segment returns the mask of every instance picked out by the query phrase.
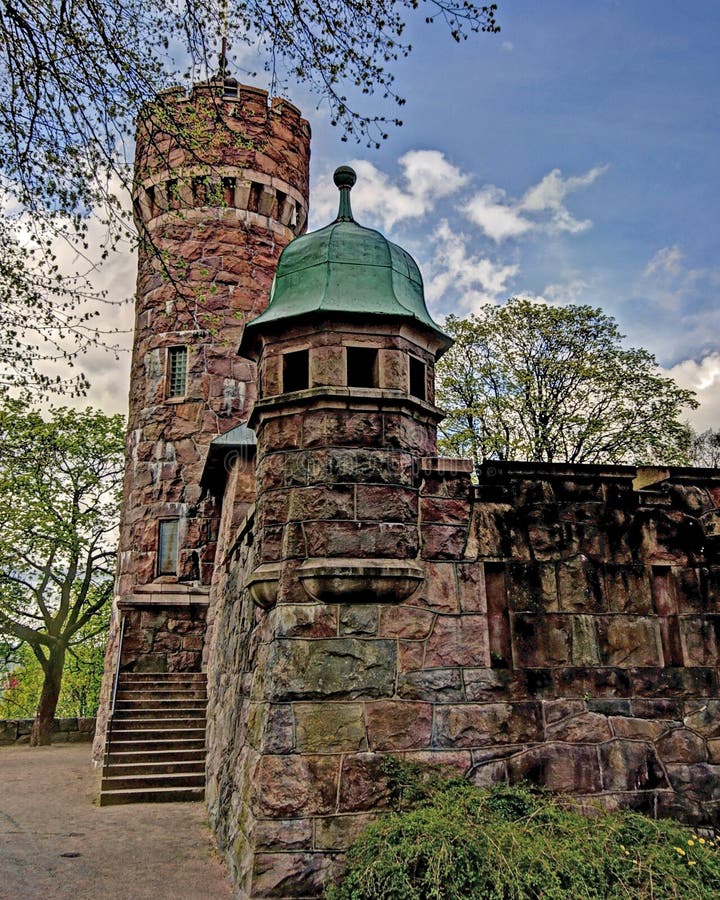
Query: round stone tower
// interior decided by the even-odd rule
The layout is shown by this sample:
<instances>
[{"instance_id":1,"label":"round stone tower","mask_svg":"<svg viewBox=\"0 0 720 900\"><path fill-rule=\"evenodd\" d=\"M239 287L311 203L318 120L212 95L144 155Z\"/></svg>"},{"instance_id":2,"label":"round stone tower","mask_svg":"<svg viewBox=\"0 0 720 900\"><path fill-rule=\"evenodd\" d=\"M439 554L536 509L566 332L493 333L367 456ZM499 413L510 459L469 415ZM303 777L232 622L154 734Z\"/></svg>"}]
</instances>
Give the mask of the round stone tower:
<instances>
[{"instance_id":1,"label":"round stone tower","mask_svg":"<svg viewBox=\"0 0 720 900\"><path fill-rule=\"evenodd\" d=\"M411 256L380 234L353 221L349 194L356 177L352 169L343 166L334 175L341 196L337 218L328 226L296 240L282 253L268 309L247 327L240 350L258 361L259 395L249 423L257 432L256 567L249 580L251 594L260 605L311 598L327 602L401 600L413 592L424 579L419 560L418 505L421 459L436 454L436 427L443 414L434 404L434 368L437 357L452 343L426 311L421 274Z\"/></svg>"},{"instance_id":2,"label":"round stone tower","mask_svg":"<svg viewBox=\"0 0 720 900\"><path fill-rule=\"evenodd\" d=\"M255 366L236 352L246 323L264 310L281 250L304 230L307 217L310 127L295 107L283 100L268 101L267 93L222 77L193 87L188 97L181 88L165 92L145 112L138 126L134 195L135 220L140 233L135 332L132 361L124 501L121 526L118 595L125 598L142 586L172 583L208 585L212 574L218 514L215 500L200 488L200 477L210 441L246 419L255 398Z\"/></svg>"}]
</instances>

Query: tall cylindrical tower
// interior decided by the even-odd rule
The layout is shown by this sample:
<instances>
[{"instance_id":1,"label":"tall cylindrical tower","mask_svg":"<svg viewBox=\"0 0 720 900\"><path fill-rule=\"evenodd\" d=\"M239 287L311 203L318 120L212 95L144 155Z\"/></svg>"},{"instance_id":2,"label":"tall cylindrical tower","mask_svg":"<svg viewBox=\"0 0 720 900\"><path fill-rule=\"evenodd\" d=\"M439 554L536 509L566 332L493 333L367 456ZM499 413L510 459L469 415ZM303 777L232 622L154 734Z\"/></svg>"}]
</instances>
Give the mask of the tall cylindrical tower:
<instances>
[{"instance_id":1,"label":"tall cylindrical tower","mask_svg":"<svg viewBox=\"0 0 720 900\"><path fill-rule=\"evenodd\" d=\"M293 105L221 76L186 93L178 88L164 93L144 111L138 126L133 207L140 237L134 342L132 356L124 493L120 530L116 592L96 734L95 759L103 754L115 674L120 668L155 672L200 670L209 585L212 575L220 510L215 498L200 483L210 441L246 419L255 399L255 365L236 353L246 323L265 309L280 252L291 240L305 230L308 205L310 127Z\"/></svg>"},{"instance_id":2,"label":"tall cylindrical tower","mask_svg":"<svg viewBox=\"0 0 720 900\"><path fill-rule=\"evenodd\" d=\"M135 332L132 361L124 501L121 526L118 595L123 599L138 587L158 582L209 585L212 573L217 514L214 498L202 495L200 476L210 440L246 419L255 397L254 365L236 354L245 323L264 310L280 252L291 239L304 231L308 208L309 126L294 106L280 99L268 102L267 92L223 78L195 86L188 97L180 88L165 92L146 112L138 127L134 197L136 220L140 234Z\"/></svg>"}]
</instances>

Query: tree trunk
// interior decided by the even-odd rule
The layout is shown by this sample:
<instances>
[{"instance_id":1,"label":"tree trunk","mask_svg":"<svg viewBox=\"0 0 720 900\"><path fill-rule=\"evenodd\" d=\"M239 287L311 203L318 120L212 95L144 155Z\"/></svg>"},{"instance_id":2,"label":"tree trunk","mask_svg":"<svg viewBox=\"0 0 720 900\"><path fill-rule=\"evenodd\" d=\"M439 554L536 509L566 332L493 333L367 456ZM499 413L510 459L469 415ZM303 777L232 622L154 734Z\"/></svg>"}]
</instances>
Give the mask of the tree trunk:
<instances>
[{"instance_id":1,"label":"tree trunk","mask_svg":"<svg viewBox=\"0 0 720 900\"><path fill-rule=\"evenodd\" d=\"M44 673L44 680L36 714L31 733L30 746L49 745L51 742L51 732L59 697L65 660L65 647L55 648L51 651L47 667Z\"/></svg>"}]
</instances>

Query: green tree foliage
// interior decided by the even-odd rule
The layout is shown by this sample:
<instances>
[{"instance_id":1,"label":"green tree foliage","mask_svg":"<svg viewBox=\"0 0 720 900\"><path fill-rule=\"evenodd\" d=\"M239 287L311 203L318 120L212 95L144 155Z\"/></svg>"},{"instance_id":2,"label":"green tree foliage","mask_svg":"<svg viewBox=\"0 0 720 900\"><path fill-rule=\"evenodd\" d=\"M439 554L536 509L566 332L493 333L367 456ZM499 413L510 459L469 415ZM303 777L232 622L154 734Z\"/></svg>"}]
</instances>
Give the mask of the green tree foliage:
<instances>
[{"instance_id":1,"label":"green tree foliage","mask_svg":"<svg viewBox=\"0 0 720 900\"><path fill-rule=\"evenodd\" d=\"M547 898L554 900L710 900L716 898L720 875L720 852L714 839L696 834L676 822L653 820L632 812L608 813L598 807L590 818L573 810L572 801L525 787L497 786L483 792L459 779L435 780L435 785L417 785L410 808L384 817L366 829L349 851L342 879L326 893L327 900L528 900ZM404 776L406 793L409 778Z\"/></svg>"},{"instance_id":2,"label":"green tree foliage","mask_svg":"<svg viewBox=\"0 0 720 900\"><path fill-rule=\"evenodd\" d=\"M478 6L468 0L313 0L296 4L277 0L240 0L236 3L195 0L173 3L163 0L8 0L0 10L0 193L4 215L0 219L0 329L5 337L0 350L0 393L25 388L84 391L83 376L64 383L48 373L55 359L71 360L76 353L103 336L81 304L91 290L87 275L96 262L87 239L88 213L93 212L106 224L105 254L121 239L134 238L120 198L132 179L126 150L132 152L135 122L141 108L161 90L184 76L206 77L217 69L220 34L227 34L230 46L257 45L274 77L306 82L328 109L342 133L376 145L400 119L362 112L362 101L365 95L379 94L390 104L403 105L394 87L393 65L412 49L403 36L408 16L423 14L429 23L439 17L457 42L475 31L496 31L495 5ZM68 241L79 263L71 277L57 267L58 252Z\"/></svg>"},{"instance_id":3,"label":"green tree foliage","mask_svg":"<svg viewBox=\"0 0 720 900\"><path fill-rule=\"evenodd\" d=\"M110 608L108 603L85 627L78 636L77 641L68 648L59 697L55 717L91 717L96 715L102 679ZM33 718L37 710L45 674L28 644L21 644L12 665L4 667L0 659L0 719Z\"/></svg>"},{"instance_id":4,"label":"green tree foliage","mask_svg":"<svg viewBox=\"0 0 720 900\"><path fill-rule=\"evenodd\" d=\"M24 410L17 401L0 406L0 635L6 644L26 644L32 652L43 674L31 743L49 743L52 720L56 710L67 658L80 653L75 647L92 641L106 630L107 618L103 613L112 595L117 523L123 467L124 430L122 416L106 416L101 411L54 409L48 418Z\"/></svg>"},{"instance_id":5,"label":"green tree foliage","mask_svg":"<svg viewBox=\"0 0 720 900\"><path fill-rule=\"evenodd\" d=\"M681 418L684 410L698 406L693 394L658 373L655 358L643 349L625 348L616 322L599 309L586 306L555 307L514 298L502 306L487 305L477 314L465 319L449 316L444 328L457 341L437 366L437 400L448 416L440 427L442 452L471 458L478 471L483 459L508 459L572 463L687 464L691 433Z\"/></svg>"}]
</instances>

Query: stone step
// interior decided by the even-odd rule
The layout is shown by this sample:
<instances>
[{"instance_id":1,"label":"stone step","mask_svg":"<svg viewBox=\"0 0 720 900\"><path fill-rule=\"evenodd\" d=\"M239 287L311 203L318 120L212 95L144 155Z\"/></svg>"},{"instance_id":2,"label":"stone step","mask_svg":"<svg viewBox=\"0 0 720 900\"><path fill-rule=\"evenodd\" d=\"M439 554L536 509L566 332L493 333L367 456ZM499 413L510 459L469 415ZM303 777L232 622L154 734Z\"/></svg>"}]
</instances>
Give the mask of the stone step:
<instances>
[{"instance_id":1,"label":"stone step","mask_svg":"<svg viewBox=\"0 0 720 900\"><path fill-rule=\"evenodd\" d=\"M116 762L111 759L106 764L103 771L103 778L114 778L120 776L145 775L154 775L185 774L200 775L204 777L205 765L203 758L192 760L169 760L163 761L151 756L147 761Z\"/></svg>"},{"instance_id":2,"label":"stone step","mask_svg":"<svg viewBox=\"0 0 720 900\"><path fill-rule=\"evenodd\" d=\"M165 788L169 787L204 788L205 780L204 770L196 773L174 773L122 775L110 777L104 774L101 785L101 791L123 790L143 788Z\"/></svg>"},{"instance_id":3,"label":"stone step","mask_svg":"<svg viewBox=\"0 0 720 900\"><path fill-rule=\"evenodd\" d=\"M146 690L139 691L119 690L116 696L116 707L122 703L143 703L149 701L177 702L192 701L207 702L207 698L205 690L199 688L195 690L191 689L175 690L156 690L152 691Z\"/></svg>"},{"instance_id":4,"label":"stone step","mask_svg":"<svg viewBox=\"0 0 720 900\"><path fill-rule=\"evenodd\" d=\"M100 792L100 806L136 803L180 802L199 801L204 800L204 787L166 787L164 788L137 788L120 790L116 789Z\"/></svg>"},{"instance_id":5,"label":"stone step","mask_svg":"<svg viewBox=\"0 0 720 900\"><path fill-rule=\"evenodd\" d=\"M176 706L170 705L166 706L158 704L146 707L139 707L133 704L115 709L114 722L124 721L131 719L150 719L155 718L159 719L174 718L204 718L206 713L206 705L202 704L193 706L189 705Z\"/></svg>"},{"instance_id":6,"label":"stone step","mask_svg":"<svg viewBox=\"0 0 720 900\"><path fill-rule=\"evenodd\" d=\"M177 730L187 728L205 728L205 711L197 711L196 713L151 717L144 716L124 715L120 718L113 718L112 732L119 730L125 731L132 730L140 730L156 728Z\"/></svg>"},{"instance_id":7,"label":"stone step","mask_svg":"<svg viewBox=\"0 0 720 900\"><path fill-rule=\"evenodd\" d=\"M205 753L205 734L203 729L202 734L197 736L177 738L170 743L164 738L138 738L137 732L132 732L130 738L117 739L115 735L111 736L108 756L130 752L156 754L163 751L183 752L199 750Z\"/></svg>"},{"instance_id":8,"label":"stone step","mask_svg":"<svg viewBox=\"0 0 720 900\"><path fill-rule=\"evenodd\" d=\"M119 684L146 684L150 683L165 684L205 684L207 680L205 673L192 672L184 673L120 673L118 681Z\"/></svg>"},{"instance_id":9,"label":"stone step","mask_svg":"<svg viewBox=\"0 0 720 900\"><path fill-rule=\"evenodd\" d=\"M143 728L127 728L124 722L122 728L113 728L110 737L111 747L117 742L128 741L134 741L138 742L150 740L173 742L177 740L190 739L205 740L205 727L194 727L187 725L171 728L164 722L162 727L149 727L146 721Z\"/></svg>"},{"instance_id":10,"label":"stone step","mask_svg":"<svg viewBox=\"0 0 720 900\"><path fill-rule=\"evenodd\" d=\"M104 766L111 766L131 764L154 763L160 764L193 763L205 766L205 750L204 746L195 749L185 748L184 744L193 742L177 742L166 749L133 749L119 750L115 749L116 745L112 746L104 761ZM143 745L147 742L127 742L133 748Z\"/></svg>"}]
</instances>

